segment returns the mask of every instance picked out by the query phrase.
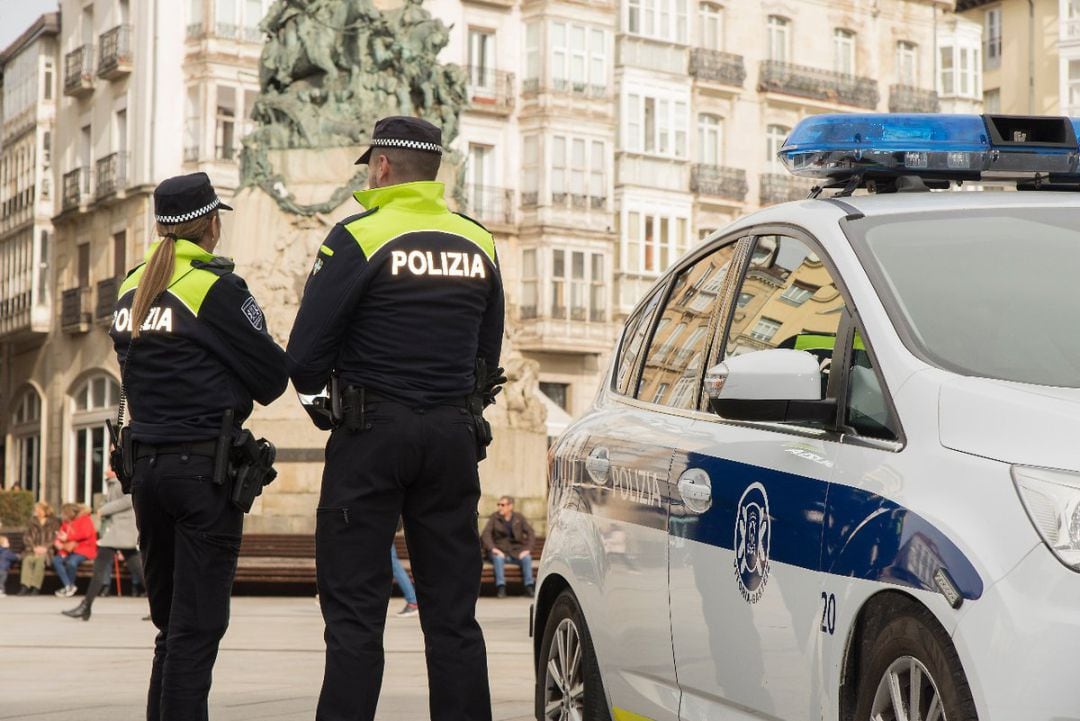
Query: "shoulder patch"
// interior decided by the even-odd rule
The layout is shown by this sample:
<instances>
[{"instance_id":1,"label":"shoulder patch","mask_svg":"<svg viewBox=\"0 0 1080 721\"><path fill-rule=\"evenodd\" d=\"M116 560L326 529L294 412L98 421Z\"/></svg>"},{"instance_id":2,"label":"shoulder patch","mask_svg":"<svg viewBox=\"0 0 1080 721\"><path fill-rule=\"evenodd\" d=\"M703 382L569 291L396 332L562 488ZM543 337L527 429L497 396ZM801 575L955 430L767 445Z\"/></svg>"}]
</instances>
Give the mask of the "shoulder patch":
<instances>
[{"instance_id":1,"label":"shoulder patch","mask_svg":"<svg viewBox=\"0 0 1080 721\"><path fill-rule=\"evenodd\" d=\"M264 325L264 320L263 313L253 296L249 296L243 303L241 309L244 315L255 329L261 331Z\"/></svg>"},{"instance_id":2,"label":"shoulder patch","mask_svg":"<svg viewBox=\"0 0 1080 721\"><path fill-rule=\"evenodd\" d=\"M486 232L491 233L483 224L463 213L455 211L454 214L459 216L469 221L482 229Z\"/></svg>"}]
</instances>

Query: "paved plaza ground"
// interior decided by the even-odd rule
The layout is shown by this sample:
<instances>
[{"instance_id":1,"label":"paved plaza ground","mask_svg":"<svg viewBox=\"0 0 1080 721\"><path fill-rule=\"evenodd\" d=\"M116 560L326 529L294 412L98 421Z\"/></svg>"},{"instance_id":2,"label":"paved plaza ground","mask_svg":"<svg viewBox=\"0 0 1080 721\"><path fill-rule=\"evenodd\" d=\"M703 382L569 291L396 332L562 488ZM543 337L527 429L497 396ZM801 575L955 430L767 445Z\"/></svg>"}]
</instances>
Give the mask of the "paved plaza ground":
<instances>
[{"instance_id":1,"label":"paved plaza ground","mask_svg":"<svg viewBox=\"0 0 1080 721\"><path fill-rule=\"evenodd\" d=\"M76 605L80 598L28 597L0 597L0 721L143 721L154 628L140 619L147 611L144 599L106 598L97 601L90 622L65 618L59 611ZM324 648L322 615L312 598L234 597L231 626L222 643L210 699L210 721L312 721L321 680ZM505 599L481 598L478 614L487 640L494 713L496 721L531 721L533 677L527 625L529 600L521 597ZM386 669L377 718L383 721L427 720L427 695L422 636L417 618L401 619L390 616L386 633ZM391 600L391 614L401 606L399 597Z\"/></svg>"}]
</instances>

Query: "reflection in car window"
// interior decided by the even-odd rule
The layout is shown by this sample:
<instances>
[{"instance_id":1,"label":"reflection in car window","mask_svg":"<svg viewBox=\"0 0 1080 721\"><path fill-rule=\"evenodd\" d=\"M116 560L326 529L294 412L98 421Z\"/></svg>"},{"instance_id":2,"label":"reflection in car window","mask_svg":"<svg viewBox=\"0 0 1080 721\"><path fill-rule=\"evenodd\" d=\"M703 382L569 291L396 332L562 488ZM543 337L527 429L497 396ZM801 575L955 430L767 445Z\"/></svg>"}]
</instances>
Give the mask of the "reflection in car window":
<instances>
[{"instance_id":1,"label":"reflection in car window","mask_svg":"<svg viewBox=\"0 0 1080 721\"><path fill-rule=\"evenodd\" d=\"M623 336L616 373L615 389L621 394L628 395L630 391L629 384L632 377L654 313L664 289L662 284L653 294L637 313L628 320Z\"/></svg>"},{"instance_id":2,"label":"reflection in car window","mask_svg":"<svg viewBox=\"0 0 1080 721\"><path fill-rule=\"evenodd\" d=\"M785 236L763 236L758 238L749 266L738 295L739 301L734 311L725 352L725 359L745 353L771 348L788 348L808 351L818 358L822 368L822 389L824 397L833 350L844 307L844 300L826 265L807 245L797 239Z\"/></svg>"},{"instance_id":3,"label":"reflection in car window","mask_svg":"<svg viewBox=\"0 0 1080 721\"><path fill-rule=\"evenodd\" d=\"M853 340L846 404L846 413L847 425L860 435L874 438L894 440L898 437L892 428L889 406L874 370L869 354L861 337L857 332Z\"/></svg>"},{"instance_id":4,"label":"reflection in car window","mask_svg":"<svg viewBox=\"0 0 1080 721\"><path fill-rule=\"evenodd\" d=\"M710 326L735 249L735 243L730 243L683 270L677 276L650 345L641 376L637 398L682 409L696 409L704 361L710 338Z\"/></svg>"}]
</instances>

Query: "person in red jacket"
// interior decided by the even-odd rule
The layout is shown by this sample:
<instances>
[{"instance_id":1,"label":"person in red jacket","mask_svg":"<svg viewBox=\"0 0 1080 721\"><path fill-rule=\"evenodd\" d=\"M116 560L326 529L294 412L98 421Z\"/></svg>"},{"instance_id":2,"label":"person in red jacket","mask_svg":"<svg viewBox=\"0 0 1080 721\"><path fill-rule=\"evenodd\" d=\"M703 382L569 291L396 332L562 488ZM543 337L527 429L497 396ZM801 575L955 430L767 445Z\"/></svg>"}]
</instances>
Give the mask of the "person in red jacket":
<instances>
[{"instance_id":1,"label":"person in red jacket","mask_svg":"<svg viewBox=\"0 0 1080 721\"><path fill-rule=\"evenodd\" d=\"M94 559L97 554L97 532L88 510L79 504L69 503L61 507L62 524L54 542L56 553L53 558L54 568L63 585L56 593L57 597L72 597L76 591L75 583L77 567L85 561Z\"/></svg>"}]
</instances>

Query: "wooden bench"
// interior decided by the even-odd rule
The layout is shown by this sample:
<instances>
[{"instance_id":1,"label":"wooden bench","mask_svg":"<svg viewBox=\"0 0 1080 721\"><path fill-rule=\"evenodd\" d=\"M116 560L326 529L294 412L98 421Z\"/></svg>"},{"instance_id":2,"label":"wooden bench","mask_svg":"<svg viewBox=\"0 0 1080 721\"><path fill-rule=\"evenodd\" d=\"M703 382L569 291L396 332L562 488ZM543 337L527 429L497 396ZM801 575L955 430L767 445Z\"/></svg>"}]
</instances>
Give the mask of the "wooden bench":
<instances>
[{"instance_id":1,"label":"wooden bench","mask_svg":"<svg viewBox=\"0 0 1080 721\"><path fill-rule=\"evenodd\" d=\"M10 549L21 556L25 551L23 540L23 531L0 531L0 535L8 537ZM15 561L9 569L6 590L11 593L18 591L21 566L21 561ZM60 588L59 580L51 563L46 564L45 579L42 589L43 592L56 590ZM84 562L77 569L76 574L77 582L82 579L89 580L93 574L93 562Z\"/></svg>"},{"instance_id":2,"label":"wooden bench","mask_svg":"<svg viewBox=\"0 0 1080 721\"><path fill-rule=\"evenodd\" d=\"M236 577L236 584L261 586L294 585L315 586L315 541L313 535L301 534L245 534L241 546ZM404 534L397 533L394 540L395 547L404 568L411 573L411 564ZM494 592L494 571L491 563L485 560L481 578L482 588ZM521 569L515 565L507 563L506 574L508 585L522 583ZM532 551L534 573L538 571L545 538L536 538Z\"/></svg>"}]
</instances>

